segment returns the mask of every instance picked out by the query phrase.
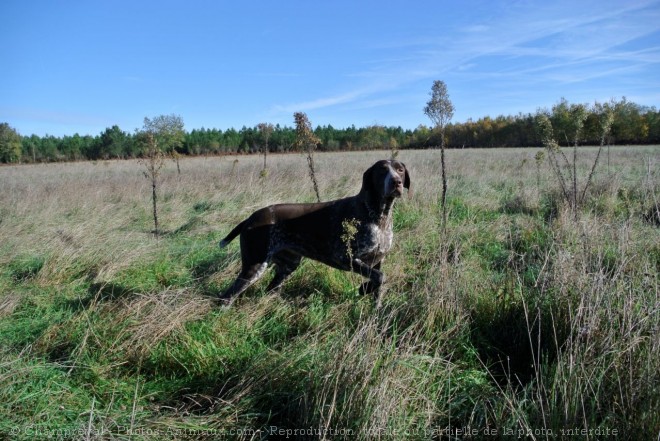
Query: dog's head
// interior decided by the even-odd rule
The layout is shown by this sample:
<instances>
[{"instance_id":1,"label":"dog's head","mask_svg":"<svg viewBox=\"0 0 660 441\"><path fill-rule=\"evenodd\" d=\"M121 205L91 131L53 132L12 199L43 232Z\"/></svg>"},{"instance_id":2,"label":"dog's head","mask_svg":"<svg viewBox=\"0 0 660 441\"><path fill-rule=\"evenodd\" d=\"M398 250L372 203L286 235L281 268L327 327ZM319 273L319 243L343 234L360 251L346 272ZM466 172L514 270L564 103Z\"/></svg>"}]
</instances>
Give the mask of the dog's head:
<instances>
[{"instance_id":1,"label":"dog's head","mask_svg":"<svg viewBox=\"0 0 660 441\"><path fill-rule=\"evenodd\" d=\"M403 188L410 190L410 176L405 164L396 160L380 160L365 171L363 178L362 191L366 191L381 198L391 199L403 196Z\"/></svg>"}]
</instances>

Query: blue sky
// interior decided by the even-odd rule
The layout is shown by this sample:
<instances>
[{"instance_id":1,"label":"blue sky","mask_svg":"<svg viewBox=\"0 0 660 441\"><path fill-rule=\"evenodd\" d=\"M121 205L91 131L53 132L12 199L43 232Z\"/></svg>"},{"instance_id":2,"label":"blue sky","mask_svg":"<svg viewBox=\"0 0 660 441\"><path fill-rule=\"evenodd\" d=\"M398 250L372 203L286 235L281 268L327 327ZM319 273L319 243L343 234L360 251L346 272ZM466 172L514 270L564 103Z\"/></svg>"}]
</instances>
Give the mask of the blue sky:
<instances>
[{"instance_id":1,"label":"blue sky","mask_svg":"<svg viewBox=\"0 0 660 441\"><path fill-rule=\"evenodd\" d=\"M172 113L182 116L187 130L201 127L227 129L269 122L292 126L294 111L306 111L313 125L331 125L337 128L378 124L412 128L429 122L422 111L434 79L444 80L456 109L453 121L530 112L553 105L563 96L571 102L603 101L624 96L638 104L660 106L660 0L460 1L210 1L93 1L47 1L3 0L0 4L0 60L0 122L7 122L22 134L54 135L97 134L115 124L130 132L142 126L143 118Z\"/></svg>"}]
</instances>

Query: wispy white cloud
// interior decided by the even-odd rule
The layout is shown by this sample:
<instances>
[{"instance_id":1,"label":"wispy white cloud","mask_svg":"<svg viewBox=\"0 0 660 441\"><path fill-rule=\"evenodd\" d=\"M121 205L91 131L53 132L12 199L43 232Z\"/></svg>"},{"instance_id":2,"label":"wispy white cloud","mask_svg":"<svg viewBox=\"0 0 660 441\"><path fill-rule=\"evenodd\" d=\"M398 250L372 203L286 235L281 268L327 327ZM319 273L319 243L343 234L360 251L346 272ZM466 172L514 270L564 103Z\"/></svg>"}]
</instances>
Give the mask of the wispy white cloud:
<instances>
[{"instance_id":1,"label":"wispy white cloud","mask_svg":"<svg viewBox=\"0 0 660 441\"><path fill-rule=\"evenodd\" d=\"M290 78L294 78L303 76L299 73L291 72L249 72L250 77L251 76L260 77L271 77Z\"/></svg>"},{"instance_id":2,"label":"wispy white cloud","mask_svg":"<svg viewBox=\"0 0 660 441\"><path fill-rule=\"evenodd\" d=\"M570 83L577 83L598 78L608 77L612 75L626 73L632 73L640 70L640 66L634 65L628 66L618 67L606 70L593 70L583 71L575 70L567 72L560 72L549 74L548 77L558 82L567 84Z\"/></svg>"},{"instance_id":3,"label":"wispy white cloud","mask_svg":"<svg viewBox=\"0 0 660 441\"><path fill-rule=\"evenodd\" d=\"M354 90L354 91L347 93L315 99L313 100L274 106L273 110L277 112L292 113L290 112L302 111L306 112L309 111L351 102L359 98L368 94L368 92L361 90Z\"/></svg>"},{"instance_id":4,"label":"wispy white cloud","mask_svg":"<svg viewBox=\"0 0 660 441\"><path fill-rule=\"evenodd\" d=\"M352 103L356 106L361 102L379 103L383 93L427 79L435 79L455 73L468 74L535 83L562 84L585 82L597 78L634 74L646 67L660 63L660 47L630 48L626 45L660 32L660 2L656 0L625 3L596 1L584 3L566 0L562 2L516 6L502 5L495 20L467 24L449 24L438 34L394 41L390 44L382 42L373 50L372 57L364 62L366 69L350 73L346 91L333 96L275 106L275 111L313 110ZM502 60L510 60L509 67Z\"/></svg>"},{"instance_id":5,"label":"wispy white cloud","mask_svg":"<svg viewBox=\"0 0 660 441\"><path fill-rule=\"evenodd\" d=\"M129 83L141 83L145 81L142 77L135 75L125 75L120 79L123 81Z\"/></svg>"},{"instance_id":6,"label":"wispy white cloud","mask_svg":"<svg viewBox=\"0 0 660 441\"><path fill-rule=\"evenodd\" d=\"M489 26L484 24L480 24L478 25L474 25L464 28L464 32L469 33L483 33L487 32L492 28Z\"/></svg>"}]
</instances>

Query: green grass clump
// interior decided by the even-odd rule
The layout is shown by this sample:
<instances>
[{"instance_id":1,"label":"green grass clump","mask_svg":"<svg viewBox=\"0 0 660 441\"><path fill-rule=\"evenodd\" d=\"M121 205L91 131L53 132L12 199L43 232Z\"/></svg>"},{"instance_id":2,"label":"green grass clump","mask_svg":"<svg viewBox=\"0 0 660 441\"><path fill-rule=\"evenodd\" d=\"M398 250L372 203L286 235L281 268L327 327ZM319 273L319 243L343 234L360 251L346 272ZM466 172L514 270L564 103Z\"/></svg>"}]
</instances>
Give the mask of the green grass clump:
<instances>
[{"instance_id":1,"label":"green grass clump","mask_svg":"<svg viewBox=\"0 0 660 441\"><path fill-rule=\"evenodd\" d=\"M17 281L21 282L35 277L43 267L45 262L45 257L40 255L28 255L26 256L19 256L10 262L7 267L7 270L10 276Z\"/></svg>"},{"instance_id":2,"label":"green grass clump","mask_svg":"<svg viewBox=\"0 0 660 441\"><path fill-rule=\"evenodd\" d=\"M80 422L79 410L90 408L92 397L85 390L85 385L68 376L62 368L35 357L28 358L9 353L2 353L0 357L0 378L3 386L0 390L0 398L3 404L0 408L0 433L13 435L12 439L26 440L40 438L39 432L58 431L64 432L76 430ZM23 428L18 432L14 431L17 426ZM28 427L26 421L30 422Z\"/></svg>"}]
</instances>

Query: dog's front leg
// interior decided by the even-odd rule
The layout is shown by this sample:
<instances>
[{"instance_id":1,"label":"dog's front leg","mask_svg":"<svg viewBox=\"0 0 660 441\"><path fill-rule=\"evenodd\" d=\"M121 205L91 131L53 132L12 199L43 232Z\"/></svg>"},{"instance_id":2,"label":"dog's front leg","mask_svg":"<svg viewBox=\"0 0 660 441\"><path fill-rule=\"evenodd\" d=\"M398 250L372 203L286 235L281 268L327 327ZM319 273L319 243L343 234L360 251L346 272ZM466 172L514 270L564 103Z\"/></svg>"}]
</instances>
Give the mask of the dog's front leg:
<instances>
[{"instance_id":1,"label":"dog's front leg","mask_svg":"<svg viewBox=\"0 0 660 441\"><path fill-rule=\"evenodd\" d=\"M359 291L361 295L369 294L373 294L376 301L379 302L380 289L385 279L384 275L380 269L380 262L372 267L369 266L359 259L356 258L352 260L352 271L361 275L369 280L361 285Z\"/></svg>"}]
</instances>

